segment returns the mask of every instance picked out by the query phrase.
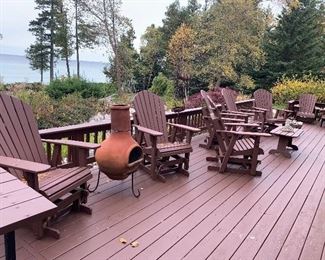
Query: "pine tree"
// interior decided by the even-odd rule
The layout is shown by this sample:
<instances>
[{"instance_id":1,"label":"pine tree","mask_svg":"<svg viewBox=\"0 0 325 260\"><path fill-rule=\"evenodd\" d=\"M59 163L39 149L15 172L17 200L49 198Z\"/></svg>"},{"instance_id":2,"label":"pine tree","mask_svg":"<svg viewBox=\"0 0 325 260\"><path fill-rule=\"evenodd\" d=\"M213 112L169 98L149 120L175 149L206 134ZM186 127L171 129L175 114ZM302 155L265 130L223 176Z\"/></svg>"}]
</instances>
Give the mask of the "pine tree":
<instances>
[{"instance_id":1,"label":"pine tree","mask_svg":"<svg viewBox=\"0 0 325 260\"><path fill-rule=\"evenodd\" d=\"M30 46L27 50L27 59L29 57L32 68L38 63L31 59L39 56L40 54L45 55L49 53L49 65L43 67L44 70L47 66L50 70L50 82L54 77L54 62L57 55L55 48L55 29L56 23L55 21L56 17L55 8L57 5L58 0L35 0L36 4L37 4L36 9L40 11L37 18L31 21L29 25L30 26L29 31L31 31L36 38L36 42ZM48 59L43 56L43 60L44 62ZM36 54L38 50L40 52L37 56Z\"/></svg>"},{"instance_id":2,"label":"pine tree","mask_svg":"<svg viewBox=\"0 0 325 260\"><path fill-rule=\"evenodd\" d=\"M306 74L316 75L320 75L325 66L325 48L324 5L318 0L302 0L295 1L285 9L279 17L278 25L269 31L265 46L266 58L266 63L263 69L259 74L259 85L266 87L271 87L277 80L283 76L289 76L301 77Z\"/></svg>"},{"instance_id":3,"label":"pine tree","mask_svg":"<svg viewBox=\"0 0 325 260\"><path fill-rule=\"evenodd\" d=\"M73 42L72 39L72 34L70 29L71 25L71 21L68 18L67 10L62 0L58 0L60 1L57 1L56 20L55 42L55 44L58 48L58 54L61 58L65 60L67 72L68 77L70 78L70 70L69 59L72 55L74 50L72 46Z\"/></svg>"},{"instance_id":4,"label":"pine tree","mask_svg":"<svg viewBox=\"0 0 325 260\"><path fill-rule=\"evenodd\" d=\"M50 35L47 29L49 22L47 16L48 12L42 12L36 20L31 21L29 25L30 27L29 29L36 38L35 43L31 44L31 45L26 51L26 56L30 61L31 68L34 70L40 70L41 78L42 83L44 78L43 76L45 71L47 71L50 67Z\"/></svg>"}]
</instances>

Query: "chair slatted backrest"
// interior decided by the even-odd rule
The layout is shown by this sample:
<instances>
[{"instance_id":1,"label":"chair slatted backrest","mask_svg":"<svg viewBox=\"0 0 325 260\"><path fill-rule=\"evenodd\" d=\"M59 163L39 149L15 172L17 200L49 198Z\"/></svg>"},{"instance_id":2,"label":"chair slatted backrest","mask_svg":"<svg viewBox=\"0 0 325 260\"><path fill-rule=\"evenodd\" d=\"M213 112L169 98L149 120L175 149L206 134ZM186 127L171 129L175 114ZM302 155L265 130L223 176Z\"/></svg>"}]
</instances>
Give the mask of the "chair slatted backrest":
<instances>
[{"instance_id":1,"label":"chair slatted backrest","mask_svg":"<svg viewBox=\"0 0 325 260\"><path fill-rule=\"evenodd\" d=\"M10 157L31 161L48 164L44 149L38 130L37 124L30 106L24 103L20 100L14 97L1 93L0 96L0 155ZM11 173L20 176L20 171L10 169Z\"/></svg>"},{"instance_id":2,"label":"chair slatted backrest","mask_svg":"<svg viewBox=\"0 0 325 260\"><path fill-rule=\"evenodd\" d=\"M254 92L255 106L258 107L262 108L267 109L266 117L267 119L272 118L273 118L272 107L273 102L272 99L272 94L268 91L264 89L259 89Z\"/></svg>"},{"instance_id":3,"label":"chair slatted backrest","mask_svg":"<svg viewBox=\"0 0 325 260\"><path fill-rule=\"evenodd\" d=\"M221 92L226 104L228 110L231 111L238 111L236 104L237 93L233 90L227 88L223 88Z\"/></svg>"},{"instance_id":4,"label":"chair slatted backrest","mask_svg":"<svg viewBox=\"0 0 325 260\"><path fill-rule=\"evenodd\" d=\"M314 95L310 94L301 94L299 98L299 112L308 113L313 113L317 99L318 98Z\"/></svg>"},{"instance_id":5,"label":"chair slatted backrest","mask_svg":"<svg viewBox=\"0 0 325 260\"><path fill-rule=\"evenodd\" d=\"M145 90L138 93L134 98L133 103L135 110L136 118L139 125L163 133L164 136L158 137L158 143L163 143L168 142L168 136L166 124L167 124L164 106L164 103L160 97L146 90ZM144 135L147 146L151 145L150 137L147 133Z\"/></svg>"},{"instance_id":6,"label":"chair slatted backrest","mask_svg":"<svg viewBox=\"0 0 325 260\"><path fill-rule=\"evenodd\" d=\"M216 105L212 100L210 96L203 90L201 90L201 94L205 102L214 126L215 130L226 130L224 123L221 117L221 115ZM228 135L224 133L217 133L216 136L217 137L218 145L223 153L227 151L226 150L230 142L230 139Z\"/></svg>"}]
</instances>

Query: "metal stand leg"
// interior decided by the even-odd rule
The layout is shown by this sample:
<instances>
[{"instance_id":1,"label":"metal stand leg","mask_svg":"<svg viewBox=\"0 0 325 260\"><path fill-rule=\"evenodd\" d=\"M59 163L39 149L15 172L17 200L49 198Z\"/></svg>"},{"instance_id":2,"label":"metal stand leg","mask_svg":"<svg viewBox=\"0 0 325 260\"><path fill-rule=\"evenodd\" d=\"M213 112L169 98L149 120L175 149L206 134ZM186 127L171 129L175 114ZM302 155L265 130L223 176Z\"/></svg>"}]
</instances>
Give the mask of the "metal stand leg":
<instances>
[{"instance_id":1,"label":"metal stand leg","mask_svg":"<svg viewBox=\"0 0 325 260\"><path fill-rule=\"evenodd\" d=\"M132 173L131 186L132 184L132 192L135 198L136 196L136 198L140 197L141 194L139 189L137 189L137 193L135 192L134 187L134 173Z\"/></svg>"},{"instance_id":2,"label":"metal stand leg","mask_svg":"<svg viewBox=\"0 0 325 260\"><path fill-rule=\"evenodd\" d=\"M15 241L15 232L13 231L8 233L7 232L4 236L5 244L5 250L6 260L16 260L16 256Z\"/></svg>"}]
</instances>

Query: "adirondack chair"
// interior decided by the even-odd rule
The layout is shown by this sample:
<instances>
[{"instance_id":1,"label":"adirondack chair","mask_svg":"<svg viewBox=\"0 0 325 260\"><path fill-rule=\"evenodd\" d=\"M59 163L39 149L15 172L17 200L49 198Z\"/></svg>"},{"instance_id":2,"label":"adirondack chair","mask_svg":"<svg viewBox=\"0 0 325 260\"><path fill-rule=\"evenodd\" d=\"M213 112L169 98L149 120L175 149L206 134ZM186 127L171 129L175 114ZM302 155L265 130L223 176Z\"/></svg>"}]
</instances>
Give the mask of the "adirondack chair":
<instances>
[{"instance_id":1,"label":"adirondack chair","mask_svg":"<svg viewBox=\"0 0 325 260\"><path fill-rule=\"evenodd\" d=\"M133 116L136 130L137 130L136 139L143 147L144 157L144 162L141 167L145 171L151 175L155 179L165 182L166 180L163 174L170 172L179 172L188 176L189 162L189 156L192 151L191 140L193 133L199 132L200 129L184 125L171 123L167 123L164 108L164 104L160 97L152 93L145 90L138 93L135 97L133 101L135 112ZM175 140L177 129L186 131L186 137L184 141L175 142ZM172 128L172 134L169 139L168 136L167 125Z\"/></svg>"},{"instance_id":2,"label":"adirondack chair","mask_svg":"<svg viewBox=\"0 0 325 260\"><path fill-rule=\"evenodd\" d=\"M249 124L245 118L238 118L238 115L227 112L220 111L222 106L218 106L204 90L201 90L200 93L204 100L209 103L210 108L215 112L215 116L221 115L224 122L228 130L237 130L243 128L246 130L250 130L258 127L258 124ZM212 118L211 120L209 109L206 107L202 107L202 111L203 117L208 134L206 141L205 139L206 144L199 144L200 147L208 149L212 149L217 143L216 132L214 131Z\"/></svg>"},{"instance_id":3,"label":"adirondack chair","mask_svg":"<svg viewBox=\"0 0 325 260\"><path fill-rule=\"evenodd\" d=\"M59 239L60 231L50 227L55 217L67 212L70 209L80 211L91 214L91 209L84 205L87 201L88 194L87 187L87 181L91 179L92 175L87 165L88 149L96 149L100 145L75 141L65 140L41 140L37 127L37 124L30 106L24 103L18 99L2 93L0 95L0 166L25 181L26 180L29 186L40 193L58 206L54 216L50 219L46 219L33 224L36 235L40 238L46 233ZM61 145L67 145L72 147L72 153L73 163L71 168L62 168L58 167ZM52 159L46 157L42 141L54 144L53 155Z\"/></svg>"},{"instance_id":4,"label":"adirondack chair","mask_svg":"<svg viewBox=\"0 0 325 260\"><path fill-rule=\"evenodd\" d=\"M312 122L315 120L316 116L314 112L315 106L317 99L318 98L314 95L310 94L301 94L299 98L299 110L296 114L296 119L299 120L306 122Z\"/></svg>"},{"instance_id":5,"label":"adirondack chair","mask_svg":"<svg viewBox=\"0 0 325 260\"><path fill-rule=\"evenodd\" d=\"M266 115L266 111L258 109L241 109L239 110L236 105L236 100L237 94L236 92L232 90L227 88L223 88L221 92L224 98L227 108L227 110L231 112L231 113L235 113L244 117L247 118L249 117L252 118L254 123L259 123L262 133L264 130L264 124ZM263 120L258 120L258 118L260 118Z\"/></svg>"},{"instance_id":6,"label":"adirondack chair","mask_svg":"<svg viewBox=\"0 0 325 260\"><path fill-rule=\"evenodd\" d=\"M265 117L266 118L260 118L260 120L265 120L265 124L269 126L269 130L271 130L276 127L276 124L284 124L289 115L293 113L293 111L284 109L280 109L276 108L276 112L274 116L273 113L273 109L272 105L273 103L272 98L272 94L268 91L264 89L259 89L254 92L254 107L252 108L256 109L261 110L266 112ZM282 117L280 117L280 114L282 114Z\"/></svg>"},{"instance_id":7,"label":"adirondack chair","mask_svg":"<svg viewBox=\"0 0 325 260\"><path fill-rule=\"evenodd\" d=\"M218 144L216 151L216 157L207 157L207 161L216 161L220 166L209 166L208 170L216 170L222 173L228 171L228 172L243 173L248 173L254 176L260 176L263 172L257 171L258 155L265 153L259 146L261 137L269 137L272 135L265 133L259 133L255 132L227 130L224 122L218 110L214 110L208 97L207 96L203 96L209 111ZM245 168L234 168L229 166L233 164L239 164ZM243 124L242 122L237 125Z\"/></svg>"}]
</instances>

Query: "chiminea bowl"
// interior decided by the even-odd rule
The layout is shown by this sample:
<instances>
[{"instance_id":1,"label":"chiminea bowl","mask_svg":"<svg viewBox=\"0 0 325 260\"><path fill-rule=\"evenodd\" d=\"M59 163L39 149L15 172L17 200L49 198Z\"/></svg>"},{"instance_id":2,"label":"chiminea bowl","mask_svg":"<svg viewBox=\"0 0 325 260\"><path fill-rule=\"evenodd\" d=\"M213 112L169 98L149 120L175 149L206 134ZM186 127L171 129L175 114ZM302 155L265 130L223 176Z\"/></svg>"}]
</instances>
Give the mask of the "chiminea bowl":
<instances>
[{"instance_id":1,"label":"chiminea bowl","mask_svg":"<svg viewBox=\"0 0 325 260\"><path fill-rule=\"evenodd\" d=\"M117 180L121 180L127 178L129 174L135 172L143 159L143 153L141 148L137 142L132 137L130 133L131 128L129 110L129 106L125 105L115 105L111 107L111 134L101 143L101 147L96 151L95 158L101 171L107 175L110 179Z\"/></svg>"}]
</instances>

